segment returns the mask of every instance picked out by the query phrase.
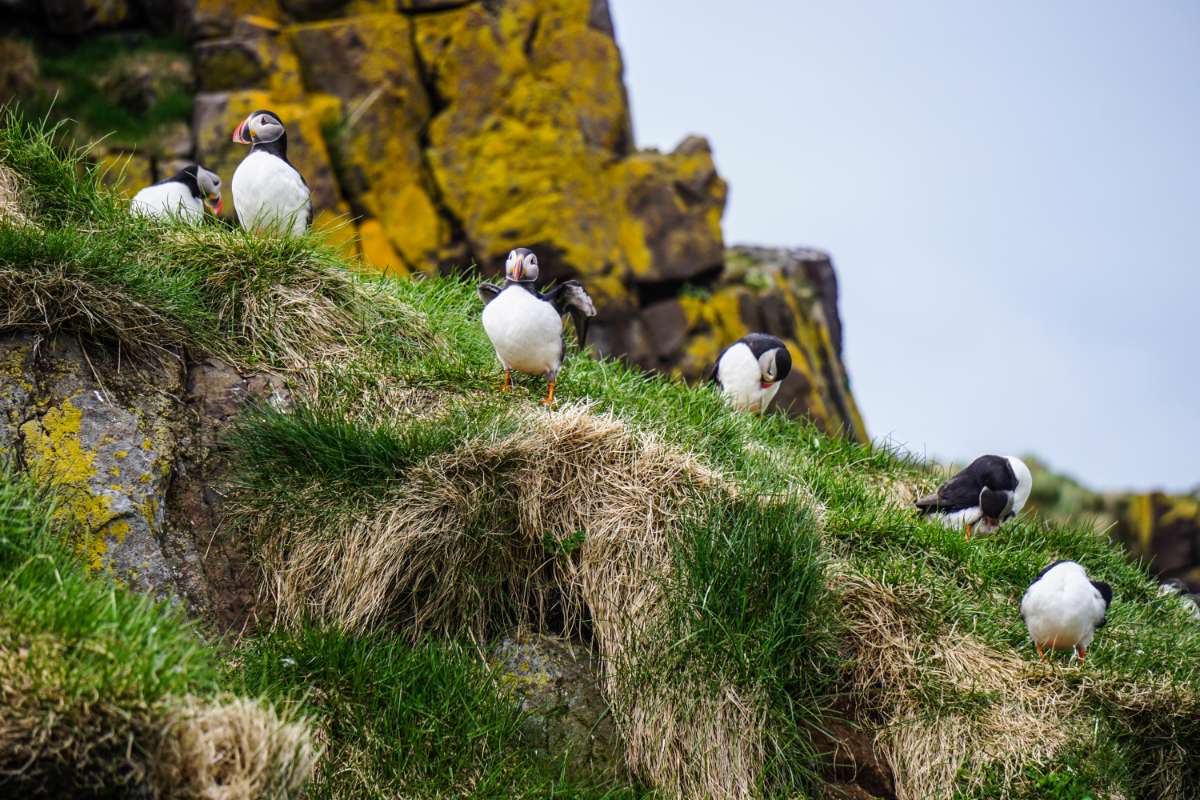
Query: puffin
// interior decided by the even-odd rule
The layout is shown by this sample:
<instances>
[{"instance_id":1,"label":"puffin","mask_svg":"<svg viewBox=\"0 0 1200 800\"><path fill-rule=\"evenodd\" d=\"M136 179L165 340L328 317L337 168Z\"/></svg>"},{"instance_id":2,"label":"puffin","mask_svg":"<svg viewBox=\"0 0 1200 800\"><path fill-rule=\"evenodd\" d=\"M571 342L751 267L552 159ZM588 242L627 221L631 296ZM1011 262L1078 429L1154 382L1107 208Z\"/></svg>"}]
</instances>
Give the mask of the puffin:
<instances>
[{"instance_id":1,"label":"puffin","mask_svg":"<svg viewBox=\"0 0 1200 800\"><path fill-rule=\"evenodd\" d=\"M502 392L510 391L512 370L547 376L549 389L541 404L549 406L554 402L555 382L565 354L565 329L562 315L570 313L581 349L586 341L588 319L596 315L594 303L579 281L569 280L559 284L543 294L535 288L539 275L538 257L528 248L519 247L509 253L506 260L504 285L500 286L486 282L479 285L478 292L483 302L482 324L504 369Z\"/></svg>"},{"instance_id":2,"label":"puffin","mask_svg":"<svg viewBox=\"0 0 1200 800\"><path fill-rule=\"evenodd\" d=\"M785 344L780 338L764 333L752 333L738 340L721 352L716 362L709 371L709 378L717 384L728 401L737 409L760 414L764 413L778 391L780 384L791 372L791 356Z\"/></svg>"},{"instance_id":3,"label":"puffin","mask_svg":"<svg viewBox=\"0 0 1200 800\"><path fill-rule=\"evenodd\" d=\"M312 221L313 211L310 191L303 177L287 159L287 140L285 127L279 117L269 110L259 110L252 113L235 128L232 135L232 142L251 145L249 153L238 166L232 178L232 189L236 213L243 229L250 231L270 230L299 236L305 233Z\"/></svg>"},{"instance_id":4,"label":"puffin","mask_svg":"<svg viewBox=\"0 0 1200 800\"><path fill-rule=\"evenodd\" d=\"M197 225L203 220L206 208L212 209L219 216L223 208L220 176L198 164L191 164L170 177L142 189L132 198L130 209L133 214L163 219L178 219Z\"/></svg>"},{"instance_id":5,"label":"puffin","mask_svg":"<svg viewBox=\"0 0 1200 800\"><path fill-rule=\"evenodd\" d=\"M1107 583L1092 581L1081 564L1068 560L1059 560L1044 568L1026 590L1020 605L1020 613L1034 643L1040 658L1045 659L1047 649L1074 650L1081 664L1097 630L1107 623L1106 615L1113 598L1111 587Z\"/></svg>"},{"instance_id":6,"label":"puffin","mask_svg":"<svg viewBox=\"0 0 1200 800\"><path fill-rule=\"evenodd\" d=\"M947 527L954 529L964 528L968 542L975 530L986 533L994 531L1021 511L1028 499L1032 488L1032 475L1022 459L1011 456L982 455L937 489L936 493L918 499L915 504L918 511L923 515L934 517Z\"/></svg>"}]
</instances>

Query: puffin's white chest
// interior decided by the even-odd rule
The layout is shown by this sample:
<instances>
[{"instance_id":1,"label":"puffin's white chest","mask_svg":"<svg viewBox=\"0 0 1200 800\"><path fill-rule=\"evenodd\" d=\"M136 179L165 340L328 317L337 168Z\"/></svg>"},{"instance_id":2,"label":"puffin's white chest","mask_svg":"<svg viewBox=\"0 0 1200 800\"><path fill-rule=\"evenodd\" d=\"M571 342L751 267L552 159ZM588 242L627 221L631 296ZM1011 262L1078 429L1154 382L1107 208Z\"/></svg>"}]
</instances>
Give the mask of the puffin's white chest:
<instances>
[{"instance_id":1,"label":"puffin's white chest","mask_svg":"<svg viewBox=\"0 0 1200 800\"><path fill-rule=\"evenodd\" d=\"M240 224L247 230L270 229L299 236L306 231L310 194L298 172L285 161L267 152L252 152L239 164L232 178L232 197Z\"/></svg>"},{"instance_id":2,"label":"puffin's white chest","mask_svg":"<svg viewBox=\"0 0 1200 800\"><path fill-rule=\"evenodd\" d=\"M721 356L717 366L717 376L724 394L735 408L763 414L779 389L778 381L767 388L762 387L762 371L759 363L748 346L742 342L731 347Z\"/></svg>"},{"instance_id":3,"label":"puffin's white chest","mask_svg":"<svg viewBox=\"0 0 1200 800\"><path fill-rule=\"evenodd\" d=\"M1077 645L1085 648L1091 643L1097 624L1104 618L1105 608L1102 597L1086 577L1073 571L1056 568L1029 587L1022 600L1021 611L1032 639L1037 643L1060 649L1071 649Z\"/></svg>"},{"instance_id":4,"label":"puffin's white chest","mask_svg":"<svg viewBox=\"0 0 1200 800\"><path fill-rule=\"evenodd\" d=\"M204 209L200 199L192 195L191 191L184 184L174 181L154 185L141 189L131 201L131 212L162 219L176 217L187 222L196 223L203 219Z\"/></svg>"},{"instance_id":5,"label":"puffin's white chest","mask_svg":"<svg viewBox=\"0 0 1200 800\"><path fill-rule=\"evenodd\" d=\"M562 361L562 319L551 304L539 299L521 287L511 285L485 306L482 316L482 323L500 359L506 367L534 374L556 373Z\"/></svg>"}]
</instances>

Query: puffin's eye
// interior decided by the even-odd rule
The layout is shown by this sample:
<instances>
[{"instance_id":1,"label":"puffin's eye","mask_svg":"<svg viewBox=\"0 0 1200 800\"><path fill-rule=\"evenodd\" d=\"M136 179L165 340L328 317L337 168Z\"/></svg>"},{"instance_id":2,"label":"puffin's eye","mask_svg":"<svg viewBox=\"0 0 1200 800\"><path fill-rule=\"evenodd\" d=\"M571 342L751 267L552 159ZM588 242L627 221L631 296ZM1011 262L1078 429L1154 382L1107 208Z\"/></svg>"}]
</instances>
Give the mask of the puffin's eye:
<instances>
[{"instance_id":1,"label":"puffin's eye","mask_svg":"<svg viewBox=\"0 0 1200 800\"><path fill-rule=\"evenodd\" d=\"M536 266L538 262L536 256L531 253L527 258L527 263L532 266Z\"/></svg>"}]
</instances>

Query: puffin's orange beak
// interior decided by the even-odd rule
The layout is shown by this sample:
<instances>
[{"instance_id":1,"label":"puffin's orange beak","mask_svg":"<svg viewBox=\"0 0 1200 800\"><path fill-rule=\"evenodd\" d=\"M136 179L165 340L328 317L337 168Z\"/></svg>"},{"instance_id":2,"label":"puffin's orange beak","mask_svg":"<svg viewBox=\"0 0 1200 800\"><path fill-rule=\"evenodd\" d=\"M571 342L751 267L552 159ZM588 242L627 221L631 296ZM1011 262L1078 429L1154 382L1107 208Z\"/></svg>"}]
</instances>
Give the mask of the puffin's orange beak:
<instances>
[{"instance_id":1,"label":"puffin's orange beak","mask_svg":"<svg viewBox=\"0 0 1200 800\"><path fill-rule=\"evenodd\" d=\"M247 144L253 143L246 135L247 120L243 120L234 130L232 136L232 141L236 143Z\"/></svg>"},{"instance_id":2,"label":"puffin's orange beak","mask_svg":"<svg viewBox=\"0 0 1200 800\"><path fill-rule=\"evenodd\" d=\"M213 207L214 215L220 216L223 210L223 198L218 198L216 203Z\"/></svg>"},{"instance_id":3,"label":"puffin's orange beak","mask_svg":"<svg viewBox=\"0 0 1200 800\"><path fill-rule=\"evenodd\" d=\"M761 388L763 389L767 389L771 388L774 384L773 382L761 382Z\"/></svg>"},{"instance_id":4,"label":"puffin's orange beak","mask_svg":"<svg viewBox=\"0 0 1200 800\"><path fill-rule=\"evenodd\" d=\"M522 280L523 276L523 256L518 256L514 269L515 280L518 281Z\"/></svg>"}]
</instances>

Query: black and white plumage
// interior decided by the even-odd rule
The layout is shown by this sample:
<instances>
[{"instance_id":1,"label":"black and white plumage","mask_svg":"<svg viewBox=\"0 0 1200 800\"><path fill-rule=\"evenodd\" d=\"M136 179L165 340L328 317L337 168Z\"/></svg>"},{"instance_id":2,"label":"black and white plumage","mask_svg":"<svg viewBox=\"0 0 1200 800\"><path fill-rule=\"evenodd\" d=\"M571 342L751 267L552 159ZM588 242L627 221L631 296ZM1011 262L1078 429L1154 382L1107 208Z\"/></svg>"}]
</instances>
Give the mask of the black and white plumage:
<instances>
[{"instance_id":1,"label":"black and white plumage","mask_svg":"<svg viewBox=\"0 0 1200 800\"><path fill-rule=\"evenodd\" d=\"M221 181L218 175L197 164L193 164L181 170L171 177L140 190L132 199L130 209L132 213L162 219L178 219L194 224L200 223L203 219L206 207L212 209L217 216L222 212Z\"/></svg>"},{"instance_id":2,"label":"black and white plumage","mask_svg":"<svg viewBox=\"0 0 1200 800\"><path fill-rule=\"evenodd\" d=\"M769 334L751 333L732 344L721 353L709 374L732 405L739 409L761 414L765 411L779 390L780 384L790 373L792 364L790 354L783 340Z\"/></svg>"},{"instance_id":3,"label":"black and white plumage","mask_svg":"<svg viewBox=\"0 0 1200 800\"><path fill-rule=\"evenodd\" d=\"M1097 629L1105 626L1107 611L1112 601L1112 591L1108 583L1091 581L1083 566L1074 561L1059 560L1042 570L1025 592L1020 607L1021 615L1040 656L1044 657L1046 649L1074 650L1082 664Z\"/></svg>"},{"instance_id":4,"label":"black and white plumage","mask_svg":"<svg viewBox=\"0 0 1200 800\"><path fill-rule=\"evenodd\" d=\"M994 531L1021 511L1028 499L1032 488L1032 475L1022 459L1010 456L983 455L978 458L940 487L936 493L916 500L916 507L923 514L936 518L949 528L957 529L965 528L968 541L974 531L985 533Z\"/></svg>"},{"instance_id":5,"label":"black and white plumage","mask_svg":"<svg viewBox=\"0 0 1200 800\"><path fill-rule=\"evenodd\" d=\"M241 226L247 230L302 235L312 222L313 211L310 191L304 179L287 159L287 135L282 121L272 111L260 110L249 115L233 132L232 141L251 145L250 151L235 170L232 180L232 189L235 208Z\"/></svg>"},{"instance_id":6,"label":"black and white plumage","mask_svg":"<svg viewBox=\"0 0 1200 800\"><path fill-rule=\"evenodd\" d=\"M563 314L571 314L581 348L586 340L588 319L597 313L593 301L579 281L569 280L557 285L544 294L534 288L540 272L536 255L525 247L510 251L506 261L506 279L502 287L487 282L479 285L478 292L485 305L481 320L506 373L502 391L509 391L512 370L548 376L548 392L543 404L553 403L555 382L565 354Z\"/></svg>"}]
</instances>

